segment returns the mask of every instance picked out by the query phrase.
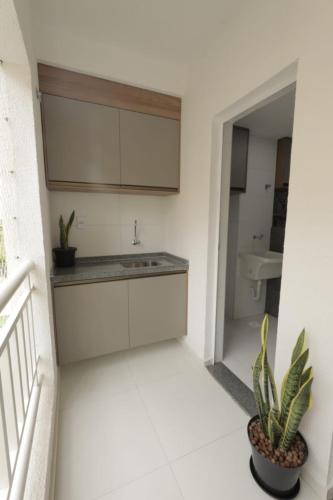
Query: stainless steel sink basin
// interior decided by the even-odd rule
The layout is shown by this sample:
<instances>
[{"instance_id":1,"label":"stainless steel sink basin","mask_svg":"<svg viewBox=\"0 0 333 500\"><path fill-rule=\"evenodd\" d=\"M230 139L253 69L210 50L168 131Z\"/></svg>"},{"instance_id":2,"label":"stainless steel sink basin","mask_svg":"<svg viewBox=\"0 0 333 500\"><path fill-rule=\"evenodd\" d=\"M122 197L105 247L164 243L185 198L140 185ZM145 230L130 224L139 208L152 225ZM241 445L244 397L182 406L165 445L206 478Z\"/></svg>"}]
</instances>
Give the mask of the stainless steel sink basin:
<instances>
[{"instance_id":1,"label":"stainless steel sink basin","mask_svg":"<svg viewBox=\"0 0 333 500\"><path fill-rule=\"evenodd\" d=\"M149 267L153 267L161 265L160 262L153 260L135 260L131 261L121 262L121 265L125 268L138 268Z\"/></svg>"}]
</instances>

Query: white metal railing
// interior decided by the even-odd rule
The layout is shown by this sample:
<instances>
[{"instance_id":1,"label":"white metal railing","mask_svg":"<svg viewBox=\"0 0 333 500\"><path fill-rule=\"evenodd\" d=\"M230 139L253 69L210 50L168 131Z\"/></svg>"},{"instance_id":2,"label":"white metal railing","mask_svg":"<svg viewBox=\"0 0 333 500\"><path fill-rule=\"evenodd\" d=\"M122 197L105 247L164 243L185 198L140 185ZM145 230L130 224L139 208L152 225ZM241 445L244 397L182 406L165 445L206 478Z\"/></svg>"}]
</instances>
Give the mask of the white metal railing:
<instances>
[{"instance_id":1,"label":"white metal railing","mask_svg":"<svg viewBox=\"0 0 333 500\"><path fill-rule=\"evenodd\" d=\"M0 285L0 318L2 326L0 326L0 500L22 499L29 459L32 437L27 436L27 432L32 435L37 412L39 391L38 374L38 359L36 351L32 298L33 290L29 273L33 268L33 262L25 262Z\"/></svg>"}]
</instances>

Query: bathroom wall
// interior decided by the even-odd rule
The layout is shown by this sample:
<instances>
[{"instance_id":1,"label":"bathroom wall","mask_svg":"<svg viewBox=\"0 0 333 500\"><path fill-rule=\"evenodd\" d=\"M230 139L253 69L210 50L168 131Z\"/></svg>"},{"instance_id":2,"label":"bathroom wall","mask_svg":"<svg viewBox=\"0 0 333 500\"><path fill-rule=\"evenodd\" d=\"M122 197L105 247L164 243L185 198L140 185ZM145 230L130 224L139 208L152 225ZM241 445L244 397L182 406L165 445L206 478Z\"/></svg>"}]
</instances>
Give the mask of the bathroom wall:
<instances>
[{"instance_id":1,"label":"bathroom wall","mask_svg":"<svg viewBox=\"0 0 333 500\"><path fill-rule=\"evenodd\" d=\"M114 255L114 254L162 251L166 249L166 208L167 198L158 196L142 196L118 194L50 192L51 223L52 245L57 247L59 238L58 221L60 214L68 218L73 208L77 214L70 237L70 245L78 247L77 256ZM141 243L135 246L130 243L133 238L135 218L138 222L138 232L137 236Z\"/></svg>"},{"instance_id":2,"label":"bathroom wall","mask_svg":"<svg viewBox=\"0 0 333 500\"><path fill-rule=\"evenodd\" d=\"M251 288L257 284L240 276L239 254L243 252L260 251L269 249L273 210L277 142L273 139L259 137L250 133L249 145L247 187L246 193L231 196L229 218L228 265L227 288L227 302L226 313L228 318L235 319L257 315L265 312L266 292L266 283L264 283L261 292L261 297L259 301L254 301L251 295ZM264 235L261 240L253 239L253 235Z\"/></svg>"}]
</instances>

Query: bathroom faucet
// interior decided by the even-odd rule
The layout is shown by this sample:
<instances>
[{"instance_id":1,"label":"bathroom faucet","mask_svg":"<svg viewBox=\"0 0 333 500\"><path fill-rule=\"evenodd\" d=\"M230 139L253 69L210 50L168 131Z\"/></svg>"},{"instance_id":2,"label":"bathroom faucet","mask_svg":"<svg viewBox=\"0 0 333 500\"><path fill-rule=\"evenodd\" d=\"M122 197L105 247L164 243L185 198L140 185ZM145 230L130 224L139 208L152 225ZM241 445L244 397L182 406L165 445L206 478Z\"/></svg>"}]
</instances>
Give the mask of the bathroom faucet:
<instances>
[{"instance_id":1,"label":"bathroom faucet","mask_svg":"<svg viewBox=\"0 0 333 500\"><path fill-rule=\"evenodd\" d=\"M135 220L134 223L134 238L133 238L131 243L133 244L131 245L139 245L141 243L140 240L137 239L137 220Z\"/></svg>"},{"instance_id":2,"label":"bathroom faucet","mask_svg":"<svg viewBox=\"0 0 333 500\"><path fill-rule=\"evenodd\" d=\"M262 240L264 238L264 234L255 235L257 234L253 235L253 240Z\"/></svg>"}]
</instances>

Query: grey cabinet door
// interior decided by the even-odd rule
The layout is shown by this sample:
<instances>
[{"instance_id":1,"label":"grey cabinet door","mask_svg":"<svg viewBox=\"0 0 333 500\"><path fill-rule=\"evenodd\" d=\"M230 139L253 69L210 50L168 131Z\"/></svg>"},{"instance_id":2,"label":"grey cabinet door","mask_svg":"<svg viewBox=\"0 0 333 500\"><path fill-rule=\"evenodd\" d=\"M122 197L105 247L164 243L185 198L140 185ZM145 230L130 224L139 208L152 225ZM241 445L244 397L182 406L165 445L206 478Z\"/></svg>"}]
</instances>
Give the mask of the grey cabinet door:
<instances>
[{"instance_id":1,"label":"grey cabinet door","mask_svg":"<svg viewBox=\"0 0 333 500\"><path fill-rule=\"evenodd\" d=\"M249 129L241 127L235 126L233 127L232 144L231 169L231 190L240 191L246 192L247 176L248 150L249 138Z\"/></svg>"},{"instance_id":2,"label":"grey cabinet door","mask_svg":"<svg viewBox=\"0 0 333 500\"><path fill-rule=\"evenodd\" d=\"M87 183L120 184L120 156L119 133L119 110L106 106L44 94L42 107L45 153L47 165L48 179L52 181L61 181Z\"/></svg>"},{"instance_id":3,"label":"grey cabinet door","mask_svg":"<svg viewBox=\"0 0 333 500\"><path fill-rule=\"evenodd\" d=\"M134 279L129 281L129 318L130 346L135 347L172 338L175 338L186 335L187 299L187 274L176 274L172 275Z\"/></svg>"},{"instance_id":4,"label":"grey cabinet door","mask_svg":"<svg viewBox=\"0 0 333 500\"><path fill-rule=\"evenodd\" d=\"M128 281L122 281L112 282L86 284L58 287L54 288L54 299L58 354L60 364L91 358L129 348L128 315Z\"/></svg>"},{"instance_id":5,"label":"grey cabinet door","mask_svg":"<svg viewBox=\"0 0 333 500\"><path fill-rule=\"evenodd\" d=\"M179 188L179 162L180 140L180 122L176 120L165 118L129 111L120 110L120 117L121 168L121 184L126 185L172 188Z\"/></svg>"}]
</instances>

